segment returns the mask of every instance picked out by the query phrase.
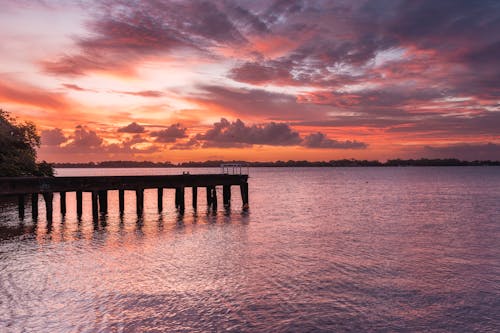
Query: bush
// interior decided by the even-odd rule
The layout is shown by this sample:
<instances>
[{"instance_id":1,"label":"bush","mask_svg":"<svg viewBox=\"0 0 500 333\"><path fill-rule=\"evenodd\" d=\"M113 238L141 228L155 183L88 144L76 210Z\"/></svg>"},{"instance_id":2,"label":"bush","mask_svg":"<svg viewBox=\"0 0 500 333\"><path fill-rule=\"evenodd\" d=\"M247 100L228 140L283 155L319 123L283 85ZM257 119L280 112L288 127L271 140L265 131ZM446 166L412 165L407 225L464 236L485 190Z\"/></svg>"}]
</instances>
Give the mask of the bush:
<instances>
[{"instance_id":1,"label":"bush","mask_svg":"<svg viewBox=\"0 0 500 333\"><path fill-rule=\"evenodd\" d=\"M40 163L36 162L37 153L36 150L40 145L40 136L37 134L36 127L32 122L24 122L20 123L4 110L0 109L0 176L53 176L54 172L52 165L44 161Z\"/></svg>"}]
</instances>

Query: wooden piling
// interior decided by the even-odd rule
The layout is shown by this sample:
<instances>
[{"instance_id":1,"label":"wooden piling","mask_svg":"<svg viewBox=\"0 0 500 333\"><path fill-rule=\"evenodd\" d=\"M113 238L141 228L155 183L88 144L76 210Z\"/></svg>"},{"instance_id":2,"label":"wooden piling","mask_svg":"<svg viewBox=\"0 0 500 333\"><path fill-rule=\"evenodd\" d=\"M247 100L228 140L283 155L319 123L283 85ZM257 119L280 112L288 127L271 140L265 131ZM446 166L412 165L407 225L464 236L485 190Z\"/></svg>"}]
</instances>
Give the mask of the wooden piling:
<instances>
[{"instance_id":1,"label":"wooden piling","mask_svg":"<svg viewBox=\"0 0 500 333\"><path fill-rule=\"evenodd\" d=\"M208 209L210 209L212 205L212 191L210 186L207 186L206 189L207 208Z\"/></svg>"},{"instance_id":2,"label":"wooden piling","mask_svg":"<svg viewBox=\"0 0 500 333\"><path fill-rule=\"evenodd\" d=\"M120 214L123 214L125 205L124 202L124 197L125 191L122 189L120 189L118 193L119 195L119 210Z\"/></svg>"},{"instance_id":3,"label":"wooden piling","mask_svg":"<svg viewBox=\"0 0 500 333\"><path fill-rule=\"evenodd\" d=\"M223 188L223 204L225 208L226 208L230 207L231 195L231 186L229 185L224 185Z\"/></svg>"},{"instance_id":4,"label":"wooden piling","mask_svg":"<svg viewBox=\"0 0 500 333\"><path fill-rule=\"evenodd\" d=\"M158 208L158 212L162 212L163 210L163 187L162 189L161 187L157 189L157 194Z\"/></svg>"},{"instance_id":5,"label":"wooden piling","mask_svg":"<svg viewBox=\"0 0 500 333\"><path fill-rule=\"evenodd\" d=\"M179 209L182 213L185 209L185 189L184 187L180 187L179 190Z\"/></svg>"},{"instance_id":6,"label":"wooden piling","mask_svg":"<svg viewBox=\"0 0 500 333\"><path fill-rule=\"evenodd\" d=\"M32 193L31 196L31 202L32 214L32 218L35 219L38 217L38 193Z\"/></svg>"},{"instance_id":7,"label":"wooden piling","mask_svg":"<svg viewBox=\"0 0 500 333\"><path fill-rule=\"evenodd\" d=\"M98 210L98 191L92 191L91 195L92 209L92 215L95 220L96 218L97 220L99 211Z\"/></svg>"},{"instance_id":8,"label":"wooden piling","mask_svg":"<svg viewBox=\"0 0 500 333\"><path fill-rule=\"evenodd\" d=\"M98 192L99 210L100 213L107 213L108 200L107 199L107 191L105 190L101 190L99 191Z\"/></svg>"},{"instance_id":9,"label":"wooden piling","mask_svg":"<svg viewBox=\"0 0 500 333\"><path fill-rule=\"evenodd\" d=\"M77 216L80 217L81 217L82 213L82 191L76 191L76 206Z\"/></svg>"},{"instance_id":10,"label":"wooden piling","mask_svg":"<svg viewBox=\"0 0 500 333\"><path fill-rule=\"evenodd\" d=\"M136 209L137 215L141 215L143 214L144 206L144 189L137 189L136 192Z\"/></svg>"},{"instance_id":11,"label":"wooden piling","mask_svg":"<svg viewBox=\"0 0 500 333\"><path fill-rule=\"evenodd\" d=\"M248 208L249 204L248 191L248 183L244 183L240 185L240 190L242 199L242 203L244 208Z\"/></svg>"},{"instance_id":12,"label":"wooden piling","mask_svg":"<svg viewBox=\"0 0 500 333\"><path fill-rule=\"evenodd\" d=\"M66 192L60 192L60 207L61 215L65 215L66 213Z\"/></svg>"},{"instance_id":13,"label":"wooden piling","mask_svg":"<svg viewBox=\"0 0 500 333\"><path fill-rule=\"evenodd\" d=\"M211 187L212 191L212 195L211 193L212 201L212 207L213 211L217 211L217 197L216 186L213 186Z\"/></svg>"},{"instance_id":14,"label":"wooden piling","mask_svg":"<svg viewBox=\"0 0 500 333\"><path fill-rule=\"evenodd\" d=\"M197 210L197 189L199 188L195 187L192 187L192 206L195 211Z\"/></svg>"},{"instance_id":15,"label":"wooden piling","mask_svg":"<svg viewBox=\"0 0 500 333\"><path fill-rule=\"evenodd\" d=\"M42 194L45 201L46 213L46 218L48 222L51 222L53 219L53 193L51 192L46 192Z\"/></svg>"},{"instance_id":16,"label":"wooden piling","mask_svg":"<svg viewBox=\"0 0 500 333\"><path fill-rule=\"evenodd\" d=\"M18 212L19 218L23 219L25 215L25 197L22 193L21 195L18 195Z\"/></svg>"}]
</instances>

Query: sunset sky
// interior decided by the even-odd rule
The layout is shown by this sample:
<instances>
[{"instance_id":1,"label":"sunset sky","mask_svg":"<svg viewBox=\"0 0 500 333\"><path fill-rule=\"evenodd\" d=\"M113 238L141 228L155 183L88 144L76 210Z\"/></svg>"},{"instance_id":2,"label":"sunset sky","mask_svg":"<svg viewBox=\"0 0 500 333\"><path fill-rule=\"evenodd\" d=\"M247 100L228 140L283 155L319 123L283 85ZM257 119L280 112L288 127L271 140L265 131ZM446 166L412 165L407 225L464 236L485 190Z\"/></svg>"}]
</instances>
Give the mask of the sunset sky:
<instances>
[{"instance_id":1,"label":"sunset sky","mask_svg":"<svg viewBox=\"0 0 500 333\"><path fill-rule=\"evenodd\" d=\"M421 0L339 1L246 0L236 1L85 1L18 1L0 0L0 107L21 119L34 121L43 137L38 158L54 162L77 162L110 160L195 161L212 159L261 161L288 160L326 160L348 158L385 160L389 158L454 157L465 159L500 159L500 1Z\"/></svg>"}]
</instances>

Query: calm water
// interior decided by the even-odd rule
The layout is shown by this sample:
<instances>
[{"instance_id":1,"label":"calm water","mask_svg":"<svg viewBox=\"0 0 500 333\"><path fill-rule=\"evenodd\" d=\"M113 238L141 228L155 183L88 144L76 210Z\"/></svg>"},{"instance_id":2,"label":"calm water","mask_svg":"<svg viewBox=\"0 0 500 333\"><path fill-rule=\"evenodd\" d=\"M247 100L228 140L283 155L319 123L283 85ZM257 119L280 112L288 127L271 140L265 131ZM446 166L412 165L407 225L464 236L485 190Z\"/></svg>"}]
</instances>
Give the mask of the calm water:
<instances>
[{"instance_id":1,"label":"calm water","mask_svg":"<svg viewBox=\"0 0 500 333\"><path fill-rule=\"evenodd\" d=\"M135 213L135 195L127 191L125 216L119 219L117 192L109 193L109 214L96 224L92 221L89 195L84 193L84 213L80 221L76 218L74 193L68 193L68 211L64 219L59 215L58 194L54 199L54 221L50 225L45 222L42 201L39 221L34 223L29 214L29 203L24 221L19 221L14 203L2 202L0 209L0 332L101 332L138 331L174 332L249 331L270 332L373 331L498 332L500 325L500 167L460 168L340 168L252 169L250 175L250 212L242 213L239 191L234 187L231 212L206 213L204 189L199 190L199 208L196 214L190 208L190 190L186 190L186 213L180 217L174 210L174 192L166 191L163 214L156 213L156 191L145 191L145 217L139 220ZM174 169L65 169L60 169L58 175L181 173Z\"/></svg>"}]
</instances>

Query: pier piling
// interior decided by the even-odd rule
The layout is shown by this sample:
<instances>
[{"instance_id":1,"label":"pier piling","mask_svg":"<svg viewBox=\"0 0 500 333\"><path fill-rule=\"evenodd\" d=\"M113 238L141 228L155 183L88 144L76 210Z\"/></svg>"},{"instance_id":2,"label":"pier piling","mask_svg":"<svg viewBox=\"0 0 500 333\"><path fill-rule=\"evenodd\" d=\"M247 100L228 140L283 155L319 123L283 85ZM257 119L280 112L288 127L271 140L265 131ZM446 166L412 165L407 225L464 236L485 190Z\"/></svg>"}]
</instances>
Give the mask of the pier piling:
<instances>
[{"instance_id":1,"label":"pier piling","mask_svg":"<svg viewBox=\"0 0 500 333\"><path fill-rule=\"evenodd\" d=\"M182 213L185 209L185 188L183 187L177 187L176 190L175 198L176 202L176 208L180 210Z\"/></svg>"},{"instance_id":2,"label":"pier piling","mask_svg":"<svg viewBox=\"0 0 500 333\"><path fill-rule=\"evenodd\" d=\"M100 213L107 213L108 201L107 196L108 198L107 191L105 190L100 190L102 191L98 191L99 210Z\"/></svg>"},{"instance_id":3,"label":"pier piling","mask_svg":"<svg viewBox=\"0 0 500 333\"><path fill-rule=\"evenodd\" d=\"M136 192L136 209L137 215L141 215L143 214L144 206L144 189L137 189Z\"/></svg>"},{"instance_id":4,"label":"pier piling","mask_svg":"<svg viewBox=\"0 0 500 333\"><path fill-rule=\"evenodd\" d=\"M119 195L119 210L120 214L123 214L124 210L124 205L125 207L124 200L124 194L125 194L123 189L120 189L118 193Z\"/></svg>"},{"instance_id":5,"label":"pier piling","mask_svg":"<svg viewBox=\"0 0 500 333\"><path fill-rule=\"evenodd\" d=\"M212 186L211 189L212 195L211 193L212 207L213 211L217 211L217 197L216 186Z\"/></svg>"},{"instance_id":6,"label":"pier piling","mask_svg":"<svg viewBox=\"0 0 500 333\"><path fill-rule=\"evenodd\" d=\"M210 209L212 205L212 191L210 186L207 186L206 189L207 208L208 209Z\"/></svg>"},{"instance_id":7,"label":"pier piling","mask_svg":"<svg viewBox=\"0 0 500 333\"><path fill-rule=\"evenodd\" d=\"M192 188L192 206L195 211L197 210L197 192L198 188L195 186L193 187Z\"/></svg>"},{"instance_id":8,"label":"pier piling","mask_svg":"<svg viewBox=\"0 0 500 333\"><path fill-rule=\"evenodd\" d=\"M65 215L66 213L66 192L60 192L60 209L61 215Z\"/></svg>"},{"instance_id":9,"label":"pier piling","mask_svg":"<svg viewBox=\"0 0 500 333\"><path fill-rule=\"evenodd\" d=\"M22 195L18 195L18 214L21 219L23 219L25 214L25 196L21 194Z\"/></svg>"},{"instance_id":10,"label":"pier piling","mask_svg":"<svg viewBox=\"0 0 500 333\"><path fill-rule=\"evenodd\" d=\"M94 220L98 218L98 191L92 191L91 195L92 209L92 215Z\"/></svg>"},{"instance_id":11,"label":"pier piling","mask_svg":"<svg viewBox=\"0 0 500 333\"><path fill-rule=\"evenodd\" d=\"M77 216L80 217L81 217L82 213L82 191L76 191L76 206Z\"/></svg>"},{"instance_id":12,"label":"pier piling","mask_svg":"<svg viewBox=\"0 0 500 333\"><path fill-rule=\"evenodd\" d=\"M240 185L240 189L242 200L243 206L244 208L248 208L249 204L248 191L248 183L244 183Z\"/></svg>"},{"instance_id":13,"label":"pier piling","mask_svg":"<svg viewBox=\"0 0 500 333\"><path fill-rule=\"evenodd\" d=\"M38 193L32 193L31 196L31 202L32 214L32 218L35 219L38 217Z\"/></svg>"},{"instance_id":14,"label":"pier piling","mask_svg":"<svg viewBox=\"0 0 500 333\"><path fill-rule=\"evenodd\" d=\"M47 221L51 222L53 219L53 192L46 192L42 194L45 202L46 212L46 217Z\"/></svg>"},{"instance_id":15,"label":"pier piling","mask_svg":"<svg viewBox=\"0 0 500 333\"><path fill-rule=\"evenodd\" d=\"M231 195L231 186L229 185L224 185L223 188L223 204L225 208L229 208L230 207Z\"/></svg>"},{"instance_id":16,"label":"pier piling","mask_svg":"<svg viewBox=\"0 0 500 333\"><path fill-rule=\"evenodd\" d=\"M157 194L158 208L158 212L162 212L163 210L163 187L162 189L161 187L157 189Z\"/></svg>"}]
</instances>

